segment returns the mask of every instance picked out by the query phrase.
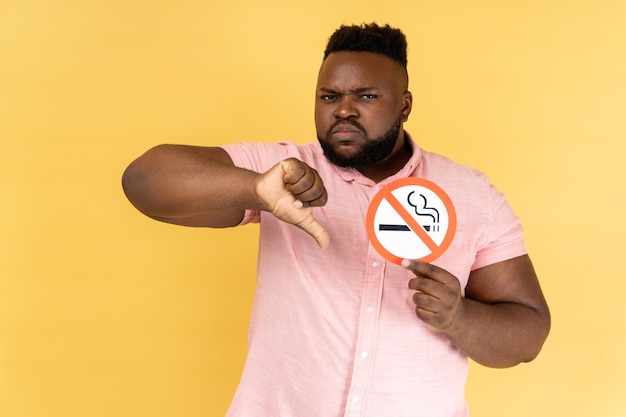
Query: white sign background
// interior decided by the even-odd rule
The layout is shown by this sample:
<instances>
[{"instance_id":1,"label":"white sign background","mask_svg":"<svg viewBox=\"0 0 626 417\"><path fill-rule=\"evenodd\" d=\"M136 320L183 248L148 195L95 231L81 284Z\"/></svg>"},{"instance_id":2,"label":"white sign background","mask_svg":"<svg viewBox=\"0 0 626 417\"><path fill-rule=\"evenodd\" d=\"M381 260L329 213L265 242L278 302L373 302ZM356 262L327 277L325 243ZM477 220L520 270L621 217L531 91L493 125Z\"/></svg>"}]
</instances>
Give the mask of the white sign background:
<instances>
[{"instance_id":1,"label":"white sign background","mask_svg":"<svg viewBox=\"0 0 626 417\"><path fill-rule=\"evenodd\" d=\"M430 261L441 255L448 247L453 237L456 226L456 214L451 201L447 194L434 183L420 178L405 178L391 183L386 186L375 196L370 205L367 218L368 234L372 243L385 258L399 264L403 258Z\"/></svg>"}]
</instances>

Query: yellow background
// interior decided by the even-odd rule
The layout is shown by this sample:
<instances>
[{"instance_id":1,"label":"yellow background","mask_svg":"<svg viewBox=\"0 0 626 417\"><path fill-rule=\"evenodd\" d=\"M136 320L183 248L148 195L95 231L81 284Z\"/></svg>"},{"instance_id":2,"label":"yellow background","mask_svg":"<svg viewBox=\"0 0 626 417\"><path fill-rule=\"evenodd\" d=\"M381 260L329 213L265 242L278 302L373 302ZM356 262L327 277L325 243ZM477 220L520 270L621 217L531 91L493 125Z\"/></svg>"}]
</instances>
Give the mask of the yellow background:
<instances>
[{"instance_id":1,"label":"yellow background","mask_svg":"<svg viewBox=\"0 0 626 417\"><path fill-rule=\"evenodd\" d=\"M0 0L0 417L54 417L223 416L236 386L243 364L256 261L256 226L227 230L188 229L153 222L137 213L121 194L120 177L125 165L149 147L164 142L212 145L243 140L313 140L313 90L324 44L337 25L374 20L402 27L409 39L409 68L415 108L406 127L422 146L483 170L508 197L525 225L527 242L553 312L553 331L538 360L512 369L494 370L472 365L467 392L473 417L526 416L610 417L626 416L626 269L624 265L626 120L626 3L622 1L371 1L158 1Z\"/></svg>"}]
</instances>

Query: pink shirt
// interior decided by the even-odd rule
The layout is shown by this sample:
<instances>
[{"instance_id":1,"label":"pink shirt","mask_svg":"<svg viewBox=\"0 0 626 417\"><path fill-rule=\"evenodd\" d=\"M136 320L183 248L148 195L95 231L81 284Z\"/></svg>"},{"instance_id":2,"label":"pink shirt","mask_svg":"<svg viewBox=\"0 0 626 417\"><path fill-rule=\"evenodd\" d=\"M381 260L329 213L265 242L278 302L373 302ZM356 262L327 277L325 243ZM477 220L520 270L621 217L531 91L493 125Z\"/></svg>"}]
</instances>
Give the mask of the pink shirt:
<instances>
[{"instance_id":1,"label":"pink shirt","mask_svg":"<svg viewBox=\"0 0 626 417\"><path fill-rule=\"evenodd\" d=\"M315 168L323 180L329 195L327 206L314 209L314 215L330 234L331 243L327 250L321 251L314 240L298 228L277 220L269 213L248 211L242 223L261 222L257 287L250 325L248 356L239 387L227 415L233 417L454 417L469 415L463 393L469 364L467 358L450 343L446 337L431 331L416 317L408 284L412 274L400 266L385 261L370 244L365 229L365 218L369 202L382 186L395 179L411 176L426 178L440 186L450 197L457 213L457 231L449 249L433 263L453 273L465 288L471 270L527 253L521 226L505 199L479 171L458 165L446 158L423 150L413 143L413 156L404 168L394 176L377 184L352 169L343 169L328 163L318 143L303 145L284 142L275 144L251 143L224 146L236 165L260 172L265 171L283 158L296 157Z\"/></svg>"}]
</instances>

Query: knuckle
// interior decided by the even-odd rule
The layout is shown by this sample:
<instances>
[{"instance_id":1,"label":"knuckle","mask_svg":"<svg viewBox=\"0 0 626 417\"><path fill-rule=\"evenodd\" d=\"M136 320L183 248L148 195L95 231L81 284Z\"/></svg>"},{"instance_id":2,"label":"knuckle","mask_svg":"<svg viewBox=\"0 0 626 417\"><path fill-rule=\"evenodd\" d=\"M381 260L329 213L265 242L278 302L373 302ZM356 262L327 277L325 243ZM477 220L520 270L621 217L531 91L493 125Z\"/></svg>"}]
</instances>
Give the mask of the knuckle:
<instances>
[{"instance_id":1,"label":"knuckle","mask_svg":"<svg viewBox=\"0 0 626 417\"><path fill-rule=\"evenodd\" d=\"M295 174L299 176L305 175L304 174L306 170L306 169L302 161L292 157L289 158L284 161L288 164L289 169Z\"/></svg>"},{"instance_id":2,"label":"knuckle","mask_svg":"<svg viewBox=\"0 0 626 417\"><path fill-rule=\"evenodd\" d=\"M313 186L314 182L314 178L313 178L310 176L305 175L301 177L299 181L300 185L304 190L304 191L308 190Z\"/></svg>"},{"instance_id":3,"label":"knuckle","mask_svg":"<svg viewBox=\"0 0 626 417\"><path fill-rule=\"evenodd\" d=\"M418 292L413 295L413 302L420 308L426 310L432 310L434 307L434 303L431 297L426 295L426 294L419 292Z\"/></svg>"},{"instance_id":4,"label":"knuckle","mask_svg":"<svg viewBox=\"0 0 626 417\"><path fill-rule=\"evenodd\" d=\"M419 298L420 293L414 293L412 297L413 303L417 305L420 305L420 301Z\"/></svg>"}]
</instances>

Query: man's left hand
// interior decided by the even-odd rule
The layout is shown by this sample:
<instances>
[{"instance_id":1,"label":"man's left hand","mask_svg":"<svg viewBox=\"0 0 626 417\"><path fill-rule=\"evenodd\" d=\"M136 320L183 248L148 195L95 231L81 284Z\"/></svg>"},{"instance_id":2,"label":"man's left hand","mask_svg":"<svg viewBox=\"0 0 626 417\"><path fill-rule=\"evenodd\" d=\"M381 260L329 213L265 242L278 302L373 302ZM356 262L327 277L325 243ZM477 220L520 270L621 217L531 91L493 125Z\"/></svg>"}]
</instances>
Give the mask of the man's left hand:
<instances>
[{"instance_id":1,"label":"man's left hand","mask_svg":"<svg viewBox=\"0 0 626 417\"><path fill-rule=\"evenodd\" d=\"M416 315L432 330L445 333L453 324L462 306L463 297L459 281L456 277L447 271L434 265L422 262L404 259L401 265L412 271L416 276L409 281L409 288L416 291L413 296L413 301L416 306Z\"/></svg>"}]
</instances>

